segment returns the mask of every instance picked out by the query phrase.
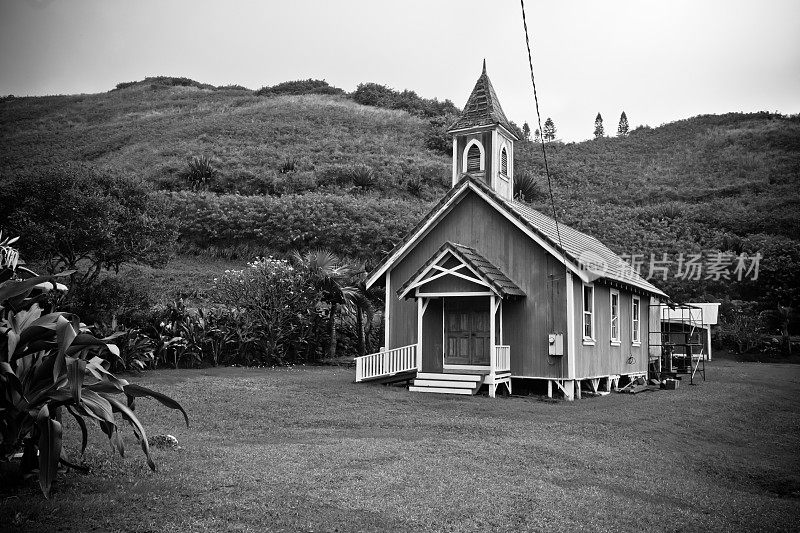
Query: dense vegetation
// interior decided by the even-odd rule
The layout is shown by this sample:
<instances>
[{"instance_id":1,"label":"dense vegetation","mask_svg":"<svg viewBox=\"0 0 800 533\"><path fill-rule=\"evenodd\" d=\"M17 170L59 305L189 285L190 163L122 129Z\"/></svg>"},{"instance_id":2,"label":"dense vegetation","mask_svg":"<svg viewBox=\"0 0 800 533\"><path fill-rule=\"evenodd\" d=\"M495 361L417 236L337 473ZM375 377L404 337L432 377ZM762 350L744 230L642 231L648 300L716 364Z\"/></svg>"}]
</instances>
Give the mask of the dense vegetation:
<instances>
[{"instance_id":1,"label":"dense vegetation","mask_svg":"<svg viewBox=\"0 0 800 533\"><path fill-rule=\"evenodd\" d=\"M78 424L82 434L81 455L86 450L88 439L87 423L96 423L109 439L112 448L123 456L122 422L128 422L147 459L148 467L156 471L145 430L134 411L136 397L150 396L168 407L182 411L188 427L189 417L178 402L162 394L116 377L108 371L112 360L121 354L115 343L116 336L97 338L83 325L77 315L55 310L56 295L69 289L61 282L69 273L64 272L57 276L39 276L21 265L19 253L14 245L18 237L3 239L0 233L0 485L9 486L30 476L36 471L41 491L48 498L59 467L69 467L86 472L89 468L72 462L63 446L62 415L69 413Z\"/></svg>"},{"instance_id":2,"label":"dense vegetation","mask_svg":"<svg viewBox=\"0 0 800 533\"><path fill-rule=\"evenodd\" d=\"M253 92L239 86L215 87L183 78L162 77L121 84L106 94L4 99L0 104L1 171L4 181L52 180L52 169L70 163L86 173L148 186L153 205L170 206L161 212L165 230L177 226L176 252L233 259L240 265L254 257L324 247L372 266L447 189L450 180L449 141L444 133L456 110L452 103L422 98L412 91L396 91L375 83L362 84L350 95L318 79L287 82ZM796 189L800 172L800 119L766 113L695 117L656 128L634 127L626 137L603 137L580 143L547 142L554 196L560 220L599 238L620 254L645 257L645 276L650 253L677 261L679 255L762 254L758 280L679 279L674 276L656 282L676 298L724 301L729 313L743 313L754 320L762 312L797 306L800 299L800 197ZM526 199L545 212L550 212L539 144L520 142L515 151L515 169ZM118 294L133 302L140 293L163 306L171 302L148 286L113 291L113 281L104 281L104 294ZM30 257L44 254L28 226L3 223L28 241ZM192 279L174 279L184 294L205 298L192 288ZM782 325L758 320L775 333Z\"/></svg>"}]
</instances>

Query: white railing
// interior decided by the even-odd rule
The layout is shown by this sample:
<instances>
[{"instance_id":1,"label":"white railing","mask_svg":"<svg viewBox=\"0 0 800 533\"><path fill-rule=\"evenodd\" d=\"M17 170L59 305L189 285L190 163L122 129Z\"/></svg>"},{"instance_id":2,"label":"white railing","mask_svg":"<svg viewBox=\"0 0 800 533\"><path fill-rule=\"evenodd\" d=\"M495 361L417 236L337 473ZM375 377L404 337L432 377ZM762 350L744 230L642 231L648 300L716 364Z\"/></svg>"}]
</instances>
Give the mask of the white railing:
<instances>
[{"instance_id":1,"label":"white railing","mask_svg":"<svg viewBox=\"0 0 800 533\"><path fill-rule=\"evenodd\" d=\"M417 344L411 345L358 357L355 358L356 368L356 382L360 382L365 380L383 376L387 376L401 372L417 369L418 367L416 353Z\"/></svg>"},{"instance_id":2,"label":"white railing","mask_svg":"<svg viewBox=\"0 0 800 533\"><path fill-rule=\"evenodd\" d=\"M506 345L495 345L495 352L493 360L491 364L493 372L507 372L511 370L510 361L510 346Z\"/></svg>"}]
</instances>

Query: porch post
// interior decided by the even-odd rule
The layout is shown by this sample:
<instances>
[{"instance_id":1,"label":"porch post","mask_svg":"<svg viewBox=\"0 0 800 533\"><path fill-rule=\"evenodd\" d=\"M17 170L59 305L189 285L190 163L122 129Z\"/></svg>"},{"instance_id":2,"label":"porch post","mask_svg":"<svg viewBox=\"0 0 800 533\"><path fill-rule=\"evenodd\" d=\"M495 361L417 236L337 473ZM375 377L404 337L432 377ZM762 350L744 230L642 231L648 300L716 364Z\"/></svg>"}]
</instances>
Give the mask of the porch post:
<instances>
[{"instance_id":1,"label":"porch post","mask_svg":"<svg viewBox=\"0 0 800 533\"><path fill-rule=\"evenodd\" d=\"M391 285L391 269L386 271L385 280L385 299L384 322L384 346L381 351L391 349L390 342L390 334L391 324L390 313L392 304Z\"/></svg>"},{"instance_id":2,"label":"porch post","mask_svg":"<svg viewBox=\"0 0 800 533\"><path fill-rule=\"evenodd\" d=\"M423 321L424 312L426 306L423 305L424 298L420 297L417 297L417 305L418 309L417 318L417 335L416 358L416 364L418 372L422 372L422 343Z\"/></svg>"},{"instance_id":3,"label":"porch post","mask_svg":"<svg viewBox=\"0 0 800 533\"><path fill-rule=\"evenodd\" d=\"M504 338L503 329L503 301L504 300L500 299L499 304L499 344L504 345L503 336Z\"/></svg>"},{"instance_id":4,"label":"porch post","mask_svg":"<svg viewBox=\"0 0 800 533\"><path fill-rule=\"evenodd\" d=\"M496 365L496 336L495 332L496 326L496 312L497 308L496 301L496 297L493 293L490 297L490 372L489 376L493 379L495 377Z\"/></svg>"}]
</instances>

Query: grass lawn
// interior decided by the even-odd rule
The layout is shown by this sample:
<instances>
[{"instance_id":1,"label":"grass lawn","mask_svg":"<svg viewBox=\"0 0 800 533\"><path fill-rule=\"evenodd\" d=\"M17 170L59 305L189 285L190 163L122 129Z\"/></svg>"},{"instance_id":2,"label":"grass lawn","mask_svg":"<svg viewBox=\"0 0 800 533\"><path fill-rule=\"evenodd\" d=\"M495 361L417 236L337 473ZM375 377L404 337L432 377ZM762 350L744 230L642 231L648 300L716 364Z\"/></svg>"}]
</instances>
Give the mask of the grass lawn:
<instances>
[{"instance_id":1,"label":"grass lawn","mask_svg":"<svg viewBox=\"0 0 800 533\"><path fill-rule=\"evenodd\" d=\"M159 472L150 473L130 431L126 432L127 458L114 457L99 429L91 429L86 461L93 467L91 476L72 472L60 477L51 501L44 500L35 486L14 494L0 488L0 529L14 524L22 531L371 531L404 530L459 531L564 531L793 530L800 524L800 366L716 361L709 365L709 381L698 386L634 395L615 394L567 403L528 398L455 397L410 393L401 388L352 384L353 369L333 367L269 369L230 368L150 372L133 380L172 395L187 407L193 426L182 428L180 415L142 398L137 409L150 434L173 433L183 448L154 451ZM74 454L80 436L69 420L67 444Z\"/></svg>"}]
</instances>

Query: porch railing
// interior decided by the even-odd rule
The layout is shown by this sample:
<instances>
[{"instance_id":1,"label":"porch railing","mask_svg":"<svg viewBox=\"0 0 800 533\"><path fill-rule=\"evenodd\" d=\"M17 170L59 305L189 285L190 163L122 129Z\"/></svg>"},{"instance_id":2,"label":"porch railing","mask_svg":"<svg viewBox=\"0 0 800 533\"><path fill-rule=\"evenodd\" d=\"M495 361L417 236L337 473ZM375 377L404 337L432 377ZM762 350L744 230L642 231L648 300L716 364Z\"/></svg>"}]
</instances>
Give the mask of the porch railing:
<instances>
[{"instance_id":1,"label":"porch railing","mask_svg":"<svg viewBox=\"0 0 800 533\"><path fill-rule=\"evenodd\" d=\"M506 345L496 345L491 363L492 370L494 373L499 372L507 372L511 370L510 359L510 346Z\"/></svg>"},{"instance_id":2,"label":"porch railing","mask_svg":"<svg viewBox=\"0 0 800 533\"><path fill-rule=\"evenodd\" d=\"M416 353L417 344L411 345L371 354L355 358L356 370L356 376L355 381L359 382L384 376L389 376L401 372L418 369Z\"/></svg>"}]
</instances>

